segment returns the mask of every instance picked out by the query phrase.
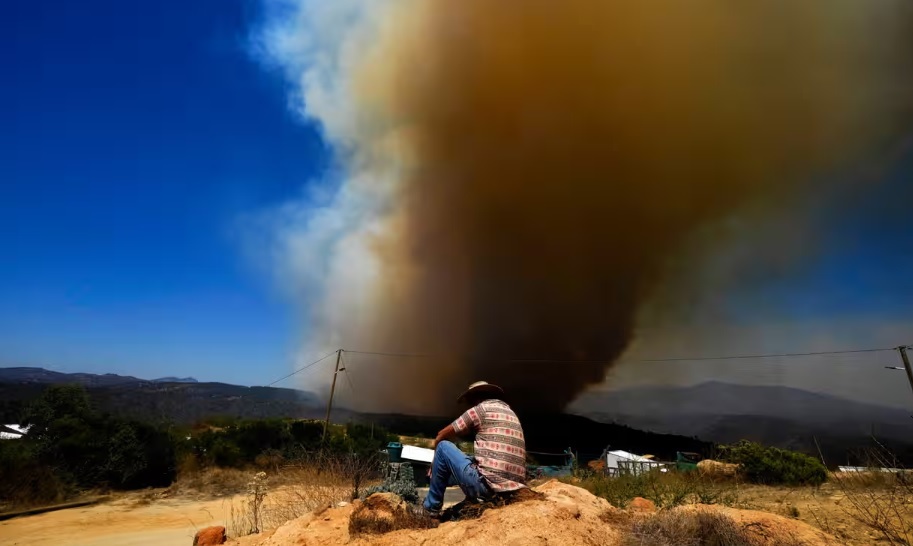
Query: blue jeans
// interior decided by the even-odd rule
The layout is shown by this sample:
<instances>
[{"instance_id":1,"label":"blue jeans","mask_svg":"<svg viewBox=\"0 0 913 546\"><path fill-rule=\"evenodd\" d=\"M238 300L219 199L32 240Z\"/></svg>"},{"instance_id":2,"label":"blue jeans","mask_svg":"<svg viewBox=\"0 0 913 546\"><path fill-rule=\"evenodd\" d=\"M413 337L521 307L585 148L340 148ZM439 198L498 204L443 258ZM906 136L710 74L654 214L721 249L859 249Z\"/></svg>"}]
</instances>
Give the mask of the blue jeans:
<instances>
[{"instance_id":1,"label":"blue jeans","mask_svg":"<svg viewBox=\"0 0 913 546\"><path fill-rule=\"evenodd\" d=\"M491 495L491 491L480 475L473 459L459 450L456 445L449 441L442 441L436 446L434 459L432 465L429 491L423 503L427 510L437 511L442 508L446 487L455 480L468 498L483 498Z\"/></svg>"}]
</instances>

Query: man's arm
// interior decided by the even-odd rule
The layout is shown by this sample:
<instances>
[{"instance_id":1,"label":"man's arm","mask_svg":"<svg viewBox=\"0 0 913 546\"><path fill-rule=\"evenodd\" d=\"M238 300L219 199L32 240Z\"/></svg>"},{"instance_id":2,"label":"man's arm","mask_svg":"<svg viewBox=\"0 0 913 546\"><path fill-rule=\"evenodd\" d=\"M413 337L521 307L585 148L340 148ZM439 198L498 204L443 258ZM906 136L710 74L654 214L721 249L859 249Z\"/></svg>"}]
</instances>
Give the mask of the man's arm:
<instances>
[{"instance_id":1,"label":"man's arm","mask_svg":"<svg viewBox=\"0 0 913 546\"><path fill-rule=\"evenodd\" d=\"M435 448L442 441L449 440L459 435L463 435L481 427L482 421L481 415L485 412L480 404L469 409L452 423L439 432L433 444Z\"/></svg>"},{"instance_id":2,"label":"man's arm","mask_svg":"<svg viewBox=\"0 0 913 546\"><path fill-rule=\"evenodd\" d=\"M449 440L457 436L457 433L455 429L452 424L439 431L436 437L433 444L433 449L442 441Z\"/></svg>"}]
</instances>

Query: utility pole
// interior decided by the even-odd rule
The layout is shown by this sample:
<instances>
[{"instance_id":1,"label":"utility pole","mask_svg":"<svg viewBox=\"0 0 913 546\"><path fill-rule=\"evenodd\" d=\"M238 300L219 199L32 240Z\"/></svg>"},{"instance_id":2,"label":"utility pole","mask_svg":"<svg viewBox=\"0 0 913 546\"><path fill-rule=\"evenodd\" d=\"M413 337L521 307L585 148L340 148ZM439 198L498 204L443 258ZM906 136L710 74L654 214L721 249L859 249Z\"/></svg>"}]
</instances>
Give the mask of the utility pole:
<instances>
[{"instance_id":1,"label":"utility pole","mask_svg":"<svg viewBox=\"0 0 913 546\"><path fill-rule=\"evenodd\" d=\"M327 407L325 423L323 434L322 442L325 441L328 430L332 405L336 382L340 364L342 349L337 349L337 356L330 394Z\"/></svg>"},{"instance_id":2,"label":"utility pole","mask_svg":"<svg viewBox=\"0 0 913 546\"><path fill-rule=\"evenodd\" d=\"M909 347L905 346L901 346L897 348L899 352L904 365L905 370L912 390L913 388L913 369L906 351Z\"/></svg>"}]
</instances>

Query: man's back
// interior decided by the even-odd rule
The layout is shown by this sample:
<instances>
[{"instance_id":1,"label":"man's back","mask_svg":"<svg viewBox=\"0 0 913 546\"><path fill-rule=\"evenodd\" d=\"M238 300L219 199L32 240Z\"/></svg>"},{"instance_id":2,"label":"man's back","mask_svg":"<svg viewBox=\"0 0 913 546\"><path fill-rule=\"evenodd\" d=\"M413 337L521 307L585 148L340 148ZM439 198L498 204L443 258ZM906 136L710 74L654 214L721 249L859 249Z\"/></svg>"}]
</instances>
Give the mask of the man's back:
<instances>
[{"instance_id":1,"label":"man's back","mask_svg":"<svg viewBox=\"0 0 913 546\"><path fill-rule=\"evenodd\" d=\"M525 438L522 427L515 413L505 402L495 399L489 399L471 408L453 423L454 429L460 434L472 429L477 432L474 444L475 458L478 463L479 471L495 493L515 490L525 486L526 468Z\"/></svg>"}]
</instances>

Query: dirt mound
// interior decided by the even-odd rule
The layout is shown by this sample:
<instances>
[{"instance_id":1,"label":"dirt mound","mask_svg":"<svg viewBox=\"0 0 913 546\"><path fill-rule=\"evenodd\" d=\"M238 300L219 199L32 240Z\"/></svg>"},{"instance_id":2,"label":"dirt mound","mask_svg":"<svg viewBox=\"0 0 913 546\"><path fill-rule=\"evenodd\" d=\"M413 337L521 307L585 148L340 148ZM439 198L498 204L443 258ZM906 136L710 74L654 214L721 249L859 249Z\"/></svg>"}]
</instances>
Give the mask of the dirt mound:
<instances>
[{"instance_id":1,"label":"dirt mound","mask_svg":"<svg viewBox=\"0 0 913 546\"><path fill-rule=\"evenodd\" d=\"M383 531L397 526L397 518L414 517L397 497L378 496L367 501L308 515L288 523L269 536L260 537L254 542L247 536L242 543L266 546L348 544L357 546L444 545L477 546L495 544L502 546L551 545L589 545L620 546L630 544L635 532L653 540L650 544L667 544L659 539L680 527L698 533L709 522L714 525L713 532L742 533L753 538L750 542L732 542L768 546L824 545L829 538L835 544L836 540L803 523L767 513L703 506L692 506L658 512L654 515L620 510L583 489L553 480L534 489L542 496L486 510L476 519L445 522L434 528L409 528L383 533Z\"/></svg>"}]
</instances>

